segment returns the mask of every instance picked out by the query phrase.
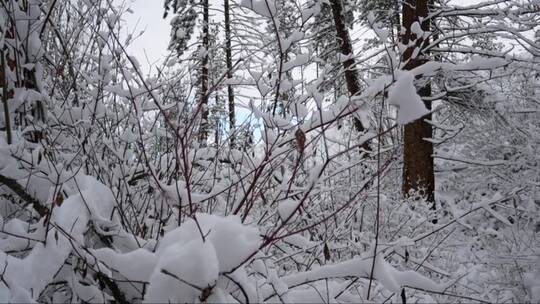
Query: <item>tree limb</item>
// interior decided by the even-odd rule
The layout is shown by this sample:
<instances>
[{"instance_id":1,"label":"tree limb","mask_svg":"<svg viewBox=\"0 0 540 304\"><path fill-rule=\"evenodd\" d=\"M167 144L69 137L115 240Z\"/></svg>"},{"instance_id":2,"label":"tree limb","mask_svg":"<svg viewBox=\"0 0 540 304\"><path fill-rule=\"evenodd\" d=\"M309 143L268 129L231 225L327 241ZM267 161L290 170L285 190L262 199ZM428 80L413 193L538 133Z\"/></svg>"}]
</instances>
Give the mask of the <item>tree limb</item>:
<instances>
[{"instance_id":1,"label":"tree limb","mask_svg":"<svg viewBox=\"0 0 540 304\"><path fill-rule=\"evenodd\" d=\"M0 174L0 185L4 185L6 186L23 200L32 205L33 209L37 211L40 216L46 216L49 212L48 208L41 204L37 199L32 196L14 179L5 176Z\"/></svg>"}]
</instances>

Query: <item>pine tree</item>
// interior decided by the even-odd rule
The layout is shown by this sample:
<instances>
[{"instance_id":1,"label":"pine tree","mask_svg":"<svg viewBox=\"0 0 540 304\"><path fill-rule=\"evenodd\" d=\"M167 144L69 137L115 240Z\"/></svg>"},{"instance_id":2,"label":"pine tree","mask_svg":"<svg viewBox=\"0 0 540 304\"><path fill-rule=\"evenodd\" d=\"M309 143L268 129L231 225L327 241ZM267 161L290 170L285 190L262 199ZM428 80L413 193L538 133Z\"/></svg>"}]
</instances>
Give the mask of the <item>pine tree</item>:
<instances>
[{"instance_id":1,"label":"pine tree","mask_svg":"<svg viewBox=\"0 0 540 304\"><path fill-rule=\"evenodd\" d=\"M229 0L224 0L225 43L225 47L227 76L227 80L231 81L233 73L232 58L231 23L230 14L231 16L231 10ZM236 124L236 116L235 107L234 90L231 84L227 84L227 89L228 111L229 126L229 130L230 142L231 147L235 147L236 142L235 138Z\"/></svg>"},{"instance_id":2,"label":"pine tree","mask_svg":"<svg viewBox=\"0 0 540 304\"><path fill-rule=\"evenodd\" d=\"M198 101L197 110L200 114L199 143L205 146L208 135L208 122L209 110L208 106L209 94L209 89L208 67L209 59L208 55L209 47L209 0L203 0L197 2L194 0L165 0L165 18L170 10L176 15L171 22L172 28L169 49L175 51L177 56L181 56L185 51L189 40L194 30L199 15L202 15L201 28L201 44L198 50L198 56L200 56L200 71L199 80L200 88L196 97ZM202 11L199 13L195 10L198 5Z\"/></svg>"},{"instance_id":3,"label":"pine tree","mask_svg":"<svg viewBox=\"0 0 540 304\"><path fill-rule=\"evenodd\" d=\"M202 48L203 56L201 64L201 89L199 98L199 110L201 113L201 123L199 133L199 142L204 146L206 143L208 136L208 122L209 110L208 106L209 92L209 83L208 79L209 69L208 70L209 57L209 0L202 0L203 11L202 38Z\"/></svg>"},{"instance_id":4,"label":"pine tree","mask_svg":"<svg viewBox=\"0 0 540 304\"><path fill-rule=\"evenodd\" d=\"M430 141L424 140L432 137L433 129L431 124L424 120L431 120L431 114L428 115L409 123L404 126L403 180L402 187L403 195L408 196L413 191L421 191L428 202L434 202L435 183L433 153L433 145ZM411 45L404 51L402 60L405 64L404 69L409 70L413 69L425 63L428 55L425 49L429 42L425 37L418 37L412 29L416 21L424 32L429 32L431 21L427 17L429 13L429 0L406 0L402 6L403 14L402 18L404 31L401 37L401 43L404 45ZM425 97L431 95L431 88L430 84L425 84L418 90L418 94ZM428 102L424 102L427 109L431 109L431 104ZM412 53L419 47L420 51L418 56Z\"/></svg>"},{"instance_id":5,"label":"pine tree","mask_svg":"<svg viewBox=\"0 0 540 304\"><path fill-rule=\"evenodd\" d=\"M346 10L344 12L342 0L331 0L330 2L334 24L337 35L336 37L340 46L341 53L345 56L352 56L343 62L343 67L348 91L351 97L357 95L361 89L358 77L358 73L355 66L356 64L353 54L354 54L350 35L345 20L345 16ZM358 118L354 118L354 125L357 131L362 132L366 129ZM362 147L365 149L369 149L367 143Z\"/></svg>"},{"instance_id":6,"label":"pine tree","mask_svg":"<svg viewBox=\"0 0 540 304\"><path fill-rule=\"evenodd\" d=\"M168 49L176 51L177 55L180 56L184 53L187 47L187 44L193 34L196 23L197 17L194 0L165 0L165 7L164 18L166 18L171 11L175 15L171 21L171 37Z\"/></svg>"}]
</instances>

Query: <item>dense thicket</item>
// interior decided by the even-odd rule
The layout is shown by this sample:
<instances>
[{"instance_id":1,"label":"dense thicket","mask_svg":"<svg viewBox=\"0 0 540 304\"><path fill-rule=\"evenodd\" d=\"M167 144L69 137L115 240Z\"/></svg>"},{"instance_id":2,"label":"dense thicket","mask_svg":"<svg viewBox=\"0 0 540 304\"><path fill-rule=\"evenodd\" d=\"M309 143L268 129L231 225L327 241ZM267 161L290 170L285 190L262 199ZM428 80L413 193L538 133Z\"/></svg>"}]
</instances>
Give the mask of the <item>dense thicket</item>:
<instances>
[{"instance_id":1,"label":"dense thicket","mask_svg":"<svg viewBox=\"0 0 540 304\"><path fill-rule=\"evenodd\" d=\"M458 302L536 302L540 300L540 156L540 8L537 0L494 0L457 5L453 1L257 0L166 0L164 6L171 19L170 55L154 75L148 75L130 53L129 43L137 38L126 32L123 17L130 7L115 1L67 0L2 0L0 7L0 264L0 302L208 302L231 303L266 302L352 303L367 302L439 303Z\"/></svg>"}]
</instances>

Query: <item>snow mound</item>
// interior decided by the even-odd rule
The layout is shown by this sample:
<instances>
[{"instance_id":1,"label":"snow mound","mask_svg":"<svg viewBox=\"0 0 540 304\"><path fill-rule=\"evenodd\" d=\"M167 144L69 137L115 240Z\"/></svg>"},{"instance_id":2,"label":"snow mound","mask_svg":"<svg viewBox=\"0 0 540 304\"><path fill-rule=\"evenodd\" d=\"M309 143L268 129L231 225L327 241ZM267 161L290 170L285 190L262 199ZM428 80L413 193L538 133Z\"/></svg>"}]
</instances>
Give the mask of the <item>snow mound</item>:
<instances>
[{"instance_id":1,"label":"snow mound","mask_svg":"<svg viewBox=\"0 0 540 304\"><path fill-rule=\"evenodd\" d=\"M398 113L397 120L399 124L407 124L429 113L420 97L417 93L414 83L414 74L407 71L396 71L396 82L389 88L388 95L388 103L395 106L398 108Z\"/></svg>"},{"instance_id":2,"label":"snow mound","mask_svg":"<svg viewBox=\"0 0 540 304\"><path fill-rule=\"evenodd\" d=\"M208 214L198 214L192 219L188 219L179 227L167 232L159 243L154 253L146 249L139 249L126 253L120 253L108 248L97 249L92 251L99 261L118 272L129 280L148 282L148 291L144 300L149 303L164 302L197 302L211 294L213 298L226 299L226 295L215 285L221 273L229 272L247 262L252 254L257 251L261 243L258 229L243 225L237 216L222 217Z\"/></svg>"}]
</instances>

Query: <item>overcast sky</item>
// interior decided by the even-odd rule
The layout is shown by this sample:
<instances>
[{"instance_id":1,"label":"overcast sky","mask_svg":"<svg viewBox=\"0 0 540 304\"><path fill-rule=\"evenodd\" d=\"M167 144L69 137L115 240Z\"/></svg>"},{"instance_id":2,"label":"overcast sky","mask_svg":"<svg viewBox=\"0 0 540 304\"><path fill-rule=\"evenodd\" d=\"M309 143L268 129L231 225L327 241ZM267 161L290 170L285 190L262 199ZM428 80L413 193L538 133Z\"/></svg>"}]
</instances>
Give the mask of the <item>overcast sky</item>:
<instances>
[{"instance_id":1,"label":"overcast sky","mask_svg":"<svg viewBox=\"0 0 540 304\"><path fill-rule=\"evenodd\" d=\"M135 40L130 47L131 54L135 56L147 73L150 66L161 63L161 59L167 55L166 49L168 44L170 30L169 21L162 18L163 14L163 0L132 0L133 4L131 6L134 14L126 14L125 17L129 31L135 30L134 34L138 34L141 30L145 30L144 35Z\"/></svg>"}]
</instances>

